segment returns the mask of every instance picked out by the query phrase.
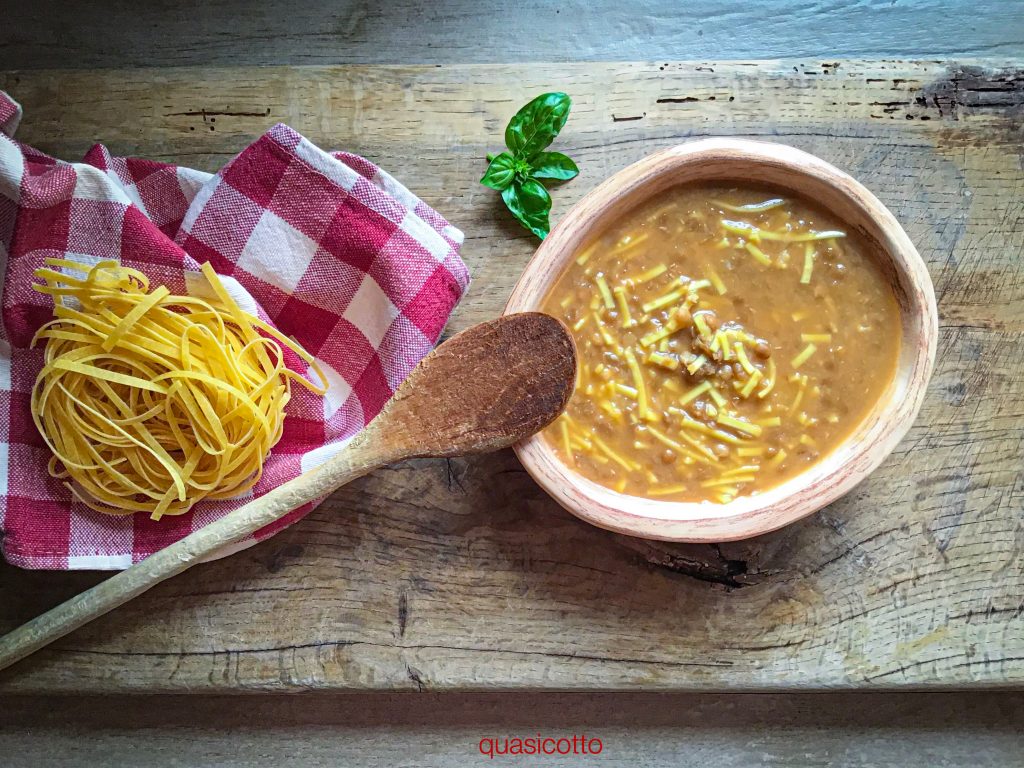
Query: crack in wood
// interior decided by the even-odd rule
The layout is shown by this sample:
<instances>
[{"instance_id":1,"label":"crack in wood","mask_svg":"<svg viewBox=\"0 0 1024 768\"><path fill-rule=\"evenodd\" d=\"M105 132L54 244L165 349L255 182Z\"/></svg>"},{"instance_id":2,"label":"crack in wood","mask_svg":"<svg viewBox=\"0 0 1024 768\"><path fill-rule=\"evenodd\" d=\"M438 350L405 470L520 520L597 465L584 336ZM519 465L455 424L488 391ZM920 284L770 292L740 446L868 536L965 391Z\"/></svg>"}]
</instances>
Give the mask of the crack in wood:
<instances>
[{"instance_id":1,"label":"crack in wood","mask_svg":"<svg viewBox=\"0 0 1024 768\"><path fill-rule=\"evenodd\" d=\"M208 117L230 116L235 117L269 117L271 113L270 107L261 112L257 111L214 111L202 109L176 112L164 113L164 117L179 116L201 116L205 122Z\"/></svg>"},{"instance_id":2,"label":"crack in wood","mask_svg":"<svg viewBox=\"0 0 1024 768\"><path fill-rule=\"evenodd\" d=\"M639 554L645 562L671 572L732 590L758 583L761 579L759 574L749 573L748 561L728 558L723 554L720 544L699 545L695 544L678 544L645 540L616 534L615 539L618 543Z\"/></svg>"},{"instance_id":3,"label":"crack in wood","mask_svg":"<svg viewBox=\"0 0 1024 768\"><path fill-rule=\"evenodd\" d=\"M397 650L434 650L533 657L537 656L569 660L648 665L671 667L691 667L718 668L735 666L732 661L698 662L608 656L604 655L546 651L537 651L442 644L425 644L409 645L380 643L369 641L354 640L350 641L325 641L248 649L226 649L207 651L180 650L163 652L109 651L52 646L41 653L49 655L85 654L102 656L159 658L171 656L194 657L238 656L256 654L295 652L305 650L335 649L356 646L366 646Z\"/></svg>"},{"instance_id":4,"label":"crack in wood","mask_svg":"<svg viewBox=\"0 0 1024 768\"><path fill-rule=\"evenodd\" d=\"M462 494L466 494L466 489L462 482L461 478L455 468L451 458L444 458L446 473L446 484L449 491L452 491L455 486Z\"/></svg>"},{"instance_id":5,"label":"crack in wood","mask_svg":"<svg viewBox=\"0 0 1024 768\"><path fill-rule=\"evenodd\" d=\"M422 675L422 672L406 663L405 666L406 672L410 680L415 683L419 692L423 692L426 688Z\"/></svg>"},{"instance_id":6,"label":"crack in wood","mask_svg":"<svg viewBox=\"0 0 1024 768\"><path fill-rule=\"evenodd\" d=\"M408 598L406 593L402 591L399 597L398 604L398 611L397 615L399 630L399 637L404 637L408 616Z\"/></svg>"},{"instance_id":7,"label":"crack in wood","mask_svg":"<svg viewBox=\"0 0 1024 768\"><path fill-rule=\"evenodd\" d=\"M943 76L926 85L922 90L922 95L934 105L941 117L948 115L954 122L964 115L983 113L1009 118L1019 118L1024 112L1024 68L990 68L973 65L951 64ZM1021 128L1018 120L1015 127L1018 133Z\"/></svg>"}]
</instances>

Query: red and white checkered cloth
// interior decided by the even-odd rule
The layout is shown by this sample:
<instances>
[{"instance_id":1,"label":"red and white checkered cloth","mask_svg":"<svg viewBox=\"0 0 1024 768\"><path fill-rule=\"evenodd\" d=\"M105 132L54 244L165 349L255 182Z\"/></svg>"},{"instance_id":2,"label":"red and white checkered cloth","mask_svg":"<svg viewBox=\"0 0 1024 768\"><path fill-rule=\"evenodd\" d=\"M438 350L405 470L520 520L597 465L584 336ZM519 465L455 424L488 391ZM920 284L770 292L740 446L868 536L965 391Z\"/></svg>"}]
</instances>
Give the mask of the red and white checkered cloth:
<instances>
[{"instance_id":1,"label":"red and white checkered cloth","mask_svg":"<svg viewBox=\"0 0 1024 768\"><path fill-rule=\"evenodd\" d=\"M432 348L470 279L458 253L463 234L387 174L358 155L323 152L287 126L277 124L214 175L147 160L113 157L99 144L79 164L56 160L11 139L21 114L19 105L0 91L0 267L4 275L0 340L0 533L4 557L17 566L46 569L123 569L217 518L325 460L376 415L418 361ZM200 503L188 514L152 521L145 515L118 517L98 513L73 500L67 488L47 475L48 450L32 423L28 401L44 352L27 347L36 329L52 317L52 299L32 290L33 273L50 256L90 263L111 258L138 269L176 293L188 293L201 263L209 261L242 307L276 325L318 358L331 383L325 399L294 386L281 441L274 449L256 489L238 500ZM309 504L260 532L243 546L268 537L309 512Z\"/></svg>"}]
</instances>

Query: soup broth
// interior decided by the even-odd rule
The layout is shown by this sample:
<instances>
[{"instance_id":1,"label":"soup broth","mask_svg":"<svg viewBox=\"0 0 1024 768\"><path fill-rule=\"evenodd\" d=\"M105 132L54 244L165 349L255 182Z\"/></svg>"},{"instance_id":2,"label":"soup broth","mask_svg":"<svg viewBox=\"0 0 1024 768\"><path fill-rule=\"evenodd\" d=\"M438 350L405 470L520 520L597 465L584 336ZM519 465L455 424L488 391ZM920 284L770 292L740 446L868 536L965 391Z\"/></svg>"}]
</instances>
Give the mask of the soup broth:
<instances>
[{"instance_id":1,"label":"soup broth","mask_svg":"<svg viewBox=\"0 0 1024 768\"><path fill-rule=\"evenodd\" d=\"M637 207L578 253L546 299L543 310L567 322L578 346L579 368L575 392L565 413L543 433L565 463L596 482L627 494L675 500L725 502L769 489L807 468L838 445L864 418L894 375L900 341L900 316L892 288L870 257L865 243L822 210L792 195L748 188L701 185L675 188Z\"/></svg>"}]
</instances>

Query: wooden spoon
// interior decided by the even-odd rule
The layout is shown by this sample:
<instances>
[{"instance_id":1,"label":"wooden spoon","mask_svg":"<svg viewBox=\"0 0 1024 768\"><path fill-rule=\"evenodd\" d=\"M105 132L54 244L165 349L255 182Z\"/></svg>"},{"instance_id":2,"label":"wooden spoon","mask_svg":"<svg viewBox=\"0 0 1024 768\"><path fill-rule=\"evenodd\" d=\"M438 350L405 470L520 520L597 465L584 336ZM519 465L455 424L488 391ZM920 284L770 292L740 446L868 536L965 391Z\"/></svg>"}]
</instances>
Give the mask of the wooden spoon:
<instances>
[{"instance_id":1,"label":"wooden spoon","mask_svg":"<svg viewBox=\"0 0 1024 768\"><path fill-rule=\"evenodd\" d=\"M532 312L510 315L472 327L441 345L420 362L379 415L333 458L247 504L0 638L0 670L278 519L303 504L320 498L346 483L384 465L415 457L447 457L491 452L512 445L545 427L562 412L573 390L577 357L571 336L558 319Z\"/></svg>"}]
</instances>

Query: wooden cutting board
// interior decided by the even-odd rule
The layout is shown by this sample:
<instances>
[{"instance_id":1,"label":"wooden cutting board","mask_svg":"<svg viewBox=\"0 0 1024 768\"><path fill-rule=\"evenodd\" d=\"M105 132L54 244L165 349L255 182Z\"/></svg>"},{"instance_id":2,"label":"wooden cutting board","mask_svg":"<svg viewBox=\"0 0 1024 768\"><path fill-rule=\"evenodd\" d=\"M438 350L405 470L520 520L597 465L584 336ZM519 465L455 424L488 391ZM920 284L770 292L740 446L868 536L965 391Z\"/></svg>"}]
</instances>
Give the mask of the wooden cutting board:
<instances>
[{"instance_id":1,"label":"wooden cutting board","mask_svg":"<svg viewBox=\"0 0 1024 768\"><path fill-rule=\"evenodd\" d=\"M448 331L496 316L536 243L503 212L498 195L478 185L486 152L500 149L505 121L525 100L545 90L566 90L576 105L556 147L578 159L582 175L555 192L554 220L602 178L655 150L698 136L735 135L785 142L815 153L858 177L894 210L927 262L935 283L942 327L936 372L919 421L891 458L849 496L801 523L756 540L710 547L645 543L591 528L565 513L532 483L509 452L472 460L412 462L374 474L336 493L308 518L265 544L174 579L0 676L0 691L145 691L554 688L805 689L828 687L1009 687L1024 684L1024 185L1024 69L1020 62L804 61L767 62L105 70L0 74L0 85L26 107L18 138L65 159L76 159L96 140L112 150L214 170L272 123L284 120L324 148L346 148L382 164L467 233L464 255L475 280ZM4 565L0 570L0 628L8 629L103 577L99 574L26 573Z\"/></svg>"}]
</instances>

